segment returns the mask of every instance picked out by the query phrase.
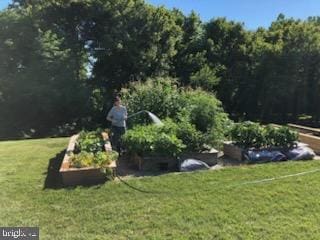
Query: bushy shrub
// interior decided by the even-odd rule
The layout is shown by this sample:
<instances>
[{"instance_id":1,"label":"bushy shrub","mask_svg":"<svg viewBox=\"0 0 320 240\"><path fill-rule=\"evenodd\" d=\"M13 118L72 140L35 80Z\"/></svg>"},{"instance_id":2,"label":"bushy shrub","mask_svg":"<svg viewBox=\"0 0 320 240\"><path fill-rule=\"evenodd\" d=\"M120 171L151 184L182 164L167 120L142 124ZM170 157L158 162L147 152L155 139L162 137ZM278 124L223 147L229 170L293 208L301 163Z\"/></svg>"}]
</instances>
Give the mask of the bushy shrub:
<instances>
[{"instance_id":1,"label":"bushy shrub","mask_svg":"<svg viewBox=\"0 0 320 240\"><path fill-rule=\"evenodd\" d=\"M185 104L186 113L185 116L195 126L197 130L205 134L206 138L206 143L213 146L218 146L224 139L231 122L227 115L224 111L221 103L214 95L198 89L196 90L185 90L182 95L183 101Z\"/></svg>"},{"instance_id":2,"label":"bushy shrub","mask_svg":"<svg viewBox=\"0 0 320 240\"><path fill-rule=\"evenodd\" d=\"M298 139L298 133L295 131L290 130L288 127L284 126L282 126L278 128L273 127L272 125L268 125L266 128L266 144L269 146L291 147L294 145L295 141L297 141Z\"/></svg>"},{"instance_id":3,"label":"bushy shrub","mask_svg":"<svg viewBox=\"0 0 320 240\"><path fill-rule=\"evenodd\" d=\"M121 91L122 98L124 103L128 109L129 115L142 110L146 110L152 112L161 119L170 118L178 124L180 124L185 133L181 132L177 133L180 137L185 139L190 138L187 134L191 133L196 134L191 144L191 149L200 149L204 140L207 145L215 146L223 140L230 121L227 115L224 111L221 103L214 95L199 89L195 90L190 88L178 88L173 80L169 78L157 78L155 79L150 79L145 82L138 82L132 83L126 88ZM128 119L128 125L142 124L146 123L147 117L136 116ZM200 143L194 142L196 137Z\"/></svg>"},{"instance_id":4,"label":"bushy shrub","mask_svg":"<svg viewBox=\"0 0 320 240\"><path fill-rule=\"evenodd\" d=\"M159 132L156 136L155 136L153 144L153 150L151 154L155 153L154 154L162 156L173 156L175 157L180 154L185 147L185 146L182 141L183 140L178 139L174 134L167 134Z\"/></svg>"},{"instance_id":5,"label":"bushy shrub","mask_svg":"<svg viewBox=\"0 0 320 240\"><path fill-rule=\"evenodd\" d=\"M174 121L170 119L166 119L164 122L163 131L164 131L168 133L172 133L176 135L178 139L181 139L183 143L186 147L185 149L186 151L195 152L199 152L205 149L206 137L202 132L198 131L194 125L189 122L185 121L175 122Z\"/></svg>"},{"instance_id":6,"label":"bushy shrub","mask_svg":"<svg viewBox=\"0 0 320 240\"><path fill-rule=\"evenodd\" d=\"M157 133L158 131L157 126L153 125L138 125L133 128L127 131L123 137L123 142L129 152L134 153L138 153L136 154L141 155L152 152L154 148L153 145L154 141L154 137Z\"/></svg>"},{"instance_id":7,"label":"bushy shrub","mask_svg":"<svg viewBox=\"0 0 320 240\"><path fill-rule=\"evenodd\" d=\"M294 145L295 141L299 140L297 132L291 130L287 127L275 127L269 124L266 128L258 123L250 122L244 122L242 123L235 123L230 132L230 136L233 141L238 145L245 148L250 148L273 147L290 147Z\"/></svg>"},{"instance_id":8,"label":"bushy shrub","mask_svg":"<svg viewBox=\"0 0 320 240\"><path fill-rule=\"evenodd\" d=\"M231 130L230 135L231 133L231 137L234 142L242 147L248 148L251 147L259 148L265 145L266 141L265 136L265 130L260 124L251 122L244 122L242 123L238 123L234 124L234 126Z\"/></svg>"},{"instance_id":9,"label":"bushy shrub","mask_svg":"<svg viewBox=\"0 0 320 240\"><path fill-rule=\"evenodd\" d=\"M123 141L127 149L131 153L135 153L141 156L148 155L173 156L177 156L185 147L181 140L179 139L172 133L164 131L164 129L155 125L138 125L133 128L127 131L123 137Z\"/></svg>"},{"instance_id":10,"label":"bushy shrub","mask_svg":"<svg viewBox=\"0 0 320 240\"><path fill-rule=\"evenodd\" d=\"M196 128L202 132L207 132L214 124L214 117L218 110L220 102L212 96L200 90L194 91L185 91L183 94L184 101L188 110L189 117L191 121L191 123L195 124Z\"/></svg>"},{"instance_id":11,"label":"bushy shrub","mask_svg":"<svg viewBox=\"0 0 320 240\"><path fill-rule=\"evenodd\" d=\"M167 78L156 78L154 79L149 79L144 82L133 82L129 84L127 88L122 88L121 93L122 101L127 108L129 116L134 113L138 112L142 110L150 111L156 115L161 119L168 117L175 118L176 114L181 111L182 106L180 102L179 95L179 91L178 87L174 84L174 80ZM140 124L148 122L149 119L144 116L138 115L129 119L128 124L131 125Z\"/></svg>"}]
</instances>

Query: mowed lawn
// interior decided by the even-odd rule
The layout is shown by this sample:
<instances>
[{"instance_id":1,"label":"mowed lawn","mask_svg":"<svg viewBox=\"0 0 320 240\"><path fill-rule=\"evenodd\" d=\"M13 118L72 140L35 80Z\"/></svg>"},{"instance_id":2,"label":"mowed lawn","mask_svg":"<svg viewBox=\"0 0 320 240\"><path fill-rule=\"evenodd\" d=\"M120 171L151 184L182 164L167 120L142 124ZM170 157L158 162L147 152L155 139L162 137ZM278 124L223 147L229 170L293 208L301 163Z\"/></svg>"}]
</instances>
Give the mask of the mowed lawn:
<instances>
[{"instance_id":1,"label":"mowed lawn","mask_svg":"<svg viewBox=\"0 0 320 240\"><path fill-rule=\"evenodd\" d=\"M160 176L131 179L126 180L129 185L152 193L138 191L119 181L109 182L101 185L90 187L62 188L58 185L54 172L62 158L68 139L64 138L15 141L0 141L0 226L40 226L40 239L83 239L87 240L96 239L120 240L125 239L266 239L320 239L320 172L316 172L259 183L245 183L252 181L319 169L320 161L288 162L227 168L215 171L206 171L181 174L177 173L165 174ZM49 163L52 168L48 173Z\"/></svg>"}]
</instances>

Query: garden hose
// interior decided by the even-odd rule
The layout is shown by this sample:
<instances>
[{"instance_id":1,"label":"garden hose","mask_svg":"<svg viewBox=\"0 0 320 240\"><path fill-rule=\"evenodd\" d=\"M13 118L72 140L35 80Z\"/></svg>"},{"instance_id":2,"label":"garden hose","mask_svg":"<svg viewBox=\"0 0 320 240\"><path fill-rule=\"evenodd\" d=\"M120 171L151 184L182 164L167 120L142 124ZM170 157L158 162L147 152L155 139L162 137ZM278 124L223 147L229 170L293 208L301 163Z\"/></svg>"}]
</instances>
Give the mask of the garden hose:
<instances>
[{"instance_id":1,"label":"garden hose","mask_svg":"<svg viewBox=\"0 0 320 240\"><path fill-rule=\"evenodd\" d=\"M255 180L242 182L242 183L235 184L231 184L224 187L229 188L236 187L246 185L257 184L275 181L293 177L302 176L318 172L320 172L320 168L317 168L312 170L285 175L280 176L268 178ZM115 177L117 178L123 183L127 186L132 189L143 193L152 194L161 194L166 193L168 192L151 191L143 189L138 188L129 184L128 182L124 180L115 172Z\"/></svg>"},{"instance_id":2,"label":"garden hose","mask_svg":"<svg viewBox=\"0 0 320 240\"><path fill-rule=\"evenodd\" d=\"M286 175L275 177L262 179L258 180L248 181L242 183L231 185L230 185L231 187L236 186L246 185L253 184L257 184L267 182L276 181L274 180L279 180L292 177L301 176L317 172L320 172L320 168L318 168L308 171L301 172L293 174Z\"/></svg>"},{"instance_id":3,"label":"garden hose","mask_svg":"<svg viewBox=\"0 0 320 240\"><path fill-rule=\"evenodd\" d=\"M134 190L138 191L142 193L153 194L161 194L165 192L151 191L139 188L136 187L131 185L126 181L120 177L117 173L117 171L115 168L114 176L119 179L119 181L126 185L128 187Z\"/></svg>"},{"instance_id":4,"label":"garden hose","mask_svg":"<svg viewBox=\"0 0 320 240\"><path fill-rule=\"evenodd\" d=\"M132 114L127 117L128 119L142 113L147 112L144 110L142 110L138 112Z\"/></svg>"}]
</instances>

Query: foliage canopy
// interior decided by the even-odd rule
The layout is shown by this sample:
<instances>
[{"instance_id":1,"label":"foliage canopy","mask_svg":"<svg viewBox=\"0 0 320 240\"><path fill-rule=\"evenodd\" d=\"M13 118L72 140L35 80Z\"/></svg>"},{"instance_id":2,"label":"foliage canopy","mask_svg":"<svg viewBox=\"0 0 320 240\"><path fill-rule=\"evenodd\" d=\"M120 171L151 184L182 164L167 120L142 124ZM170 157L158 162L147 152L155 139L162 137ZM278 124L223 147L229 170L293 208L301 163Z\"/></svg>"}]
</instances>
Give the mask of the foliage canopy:
<instances>
[{"instance_id":1,"label":"foliage canopy","mask_svg":"<svg viewBox=\"0 0 320 240\"><path fill-rule=\"evenodd\" d=\"M163 7L156 7L146 3L142 0L128 0L110 1L92 0L78 1L74 0L60 1L14 0L10 7L0 11L0 137L20 137L52 135L52 130L59 129L59 134L65 130L74 131L84 128L93 128L104 124L106 111L111 107L111 98L124 87L133 82L142 82L159 77L174 77L178 86L201 88L211 94L215 94L233 119L258 120L268 122L302 121L307 115L310 123L320 123L320 107L316 104L320 90L320 17L311 17L306 20L297 20L280 15L268 29L260 28L254 31L249 31L240 23L221 18L217 18L203 23L197 13L193 12L187 16L177 9L170 10ZM159 109L160 117L169 115L169 112L176 111L175 99L164 98L166 108ZM159 94L160 87L155 89L154 95Z\"/></svg>"}]
</instances>

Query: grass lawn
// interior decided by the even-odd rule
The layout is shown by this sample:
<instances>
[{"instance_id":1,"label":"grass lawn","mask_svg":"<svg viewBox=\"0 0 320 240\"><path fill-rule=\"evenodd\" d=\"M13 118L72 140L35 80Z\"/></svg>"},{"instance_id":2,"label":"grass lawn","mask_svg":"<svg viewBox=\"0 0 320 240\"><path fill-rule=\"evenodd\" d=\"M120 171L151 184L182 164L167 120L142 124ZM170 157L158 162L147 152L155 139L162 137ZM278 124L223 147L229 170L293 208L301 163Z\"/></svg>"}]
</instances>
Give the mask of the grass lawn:
<instances>
[{"instance_id":1,"label":"grass lawn","mask_svg":"<svg viewBox=\"0 0 320 240\"><path fill-rule=\"evenodd\" d=\"M68 140L64 138L0 142L0 226L40 226L40 239L83 239L87 240L96 239L120 240L125 239L230 239L320 239L320 172L318 172L254 184L242 184L248 181L280 176L320 168L320 161L292 162L228 168L220 170L180 174L175 173L127 180L129 185L155 193L146 193L137 191L118 181L111 182L93 187L59 188L55 174Z\"/></svg>"}]
</instances>

